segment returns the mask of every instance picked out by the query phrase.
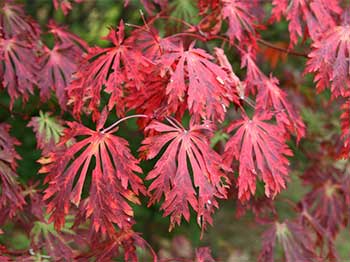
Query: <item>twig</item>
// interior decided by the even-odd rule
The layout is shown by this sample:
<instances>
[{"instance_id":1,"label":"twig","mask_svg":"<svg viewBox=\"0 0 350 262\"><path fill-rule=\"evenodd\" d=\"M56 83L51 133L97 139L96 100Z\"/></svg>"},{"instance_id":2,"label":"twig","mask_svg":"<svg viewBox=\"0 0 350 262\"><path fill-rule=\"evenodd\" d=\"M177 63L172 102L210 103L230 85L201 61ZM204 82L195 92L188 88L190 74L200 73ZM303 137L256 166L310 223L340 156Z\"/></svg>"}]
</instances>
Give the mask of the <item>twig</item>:
<instances>
[{"instance_id":1,"label":"twig","mask_svg":"<svg viewBox=\"0 0 350 262\"><path fill-rule=\"evenodd\" d=\"M101 133L105 133L110 131L117 126L122 122L129 119L134 118L148 118L148 116L147 115L137 114L138 115L133 115L125 117L121 119L120 119L114 123L110 126L102 130Z\"/></svg>"},{"instance_id":2,"label":"twig","mask_svg":"<svg viewBox=\"0 0 350 262\"><path fill-rule=\"evenodd\" d=\"M305 53L295 51L281 47L275 45L265 40L258 38L257 41L259 43L262 45L263 45L276 50L282 52L293 55L303 57L308 58L308 55Z\"/></svg>"}]
</instances>

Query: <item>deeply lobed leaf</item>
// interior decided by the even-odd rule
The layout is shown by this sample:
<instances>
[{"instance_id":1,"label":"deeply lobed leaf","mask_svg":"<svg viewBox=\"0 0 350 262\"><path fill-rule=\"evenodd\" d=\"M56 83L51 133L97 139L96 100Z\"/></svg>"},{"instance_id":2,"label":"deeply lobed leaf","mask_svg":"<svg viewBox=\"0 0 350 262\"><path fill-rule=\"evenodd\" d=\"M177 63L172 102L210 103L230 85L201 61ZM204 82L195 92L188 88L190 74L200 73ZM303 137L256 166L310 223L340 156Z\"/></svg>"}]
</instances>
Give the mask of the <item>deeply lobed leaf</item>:
<instances>
[{"instance_id":1,"label":"deeply lobed leaf","mask_svg":"<svg viewBox=\"0 0 350 262\"><path fill-rule=\"evenodd\" d=\"M204 134L211 131L209 124L200 125L191 123L189 130L186 129L170 120L171 125L167 125L157 121L154 121L145 129L159 132L160 134L145 138L140 149L148 160L157 156L163 148L167 147L164 152L157 162L153 170L148 175L146 179L153 181L148 190L151 194L150 204L160 201L164 194L165 199L161 206L165 216L170 215L170 230L177 224L180 225L182 216L189 222L190 216L189 204L197 213L197 221L199 225L205 229L207 223L212 224L212 219L211 215L218 206L217 198L227 198L227 178L224 172L230 170L228 167L222 164L221 158L210 146L207 138Z\"/></svg>"}]
</instances>

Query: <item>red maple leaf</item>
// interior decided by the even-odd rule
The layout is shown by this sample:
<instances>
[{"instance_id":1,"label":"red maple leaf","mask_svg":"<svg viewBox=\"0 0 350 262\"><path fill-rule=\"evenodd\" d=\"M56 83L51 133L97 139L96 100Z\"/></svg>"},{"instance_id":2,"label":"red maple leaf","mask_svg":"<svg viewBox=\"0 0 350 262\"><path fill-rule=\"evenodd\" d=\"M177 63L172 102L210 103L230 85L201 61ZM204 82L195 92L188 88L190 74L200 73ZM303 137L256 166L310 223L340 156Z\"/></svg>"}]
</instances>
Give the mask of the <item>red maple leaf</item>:
<instances>
[{"instance_id":1,"label":"red maple leaf","mask_svg":"<svg viewBox=\"0 0 350 262\"><path fill-rule=\"evenodd\" d=\"M0 38L0 57L4 66L0 70L0 78L2 82L2 86L7 89L11 99L11 103L10 107L12 107L15 99L21 96L24 102L28 99L29 95L33 93L33 86L36 82L37 75L36 72L36 57L32 45L25 41L22 41L15 37L8 39L4 39Z\"/></svg>"},{"instance_id":2,"label":"red maple leaf","mask_svg":"<svg viewBox=\"0 0 350 262\"><path fill-rule=\"evenodd\" d=\"M40 35L40 26L33 20L29 17L25 15L22 5L15 4L14 1L9 0L5 0L0 3L0 10L1 8L0 17L0 36L7 38L11 38L15 36L20 37L23 41L23 39L32 40L37 40Z\"/></svg>"},{"instance_id":3,"label":"red maple leaf","mask_svg":"<svg viewBox=\"0 0 350 262\"><path fill-rule=\"evenodd\" d=\"M316 40L321 37L326 31L335 27L336 23L335 16L341 14L342 10L339 5L339 0L274 0L273 3L274 6L272 10L272 21L279 21L283 14L289 22L290 42L291 46L295 45L300 37L307 31L312 39ZM306 24L305 26L302 24L303 20ZM306 26L306 30L302 29Z\"/></svg>"},{"instance_id":4,"label":"red maple leaf","mask_svg":"<svg viewBox=\"0 0 350 262\"><path fill-rule=\"evenodd\" d=\"M286 262L305 261L319 261L319 258L315 252L310 231L297 222L287 220L282 223L277 222L273 223L269 229L265 231L262 237L263 239L263 243L262 250L259 256L259 262L272 262L276 261L274 256L276 245L276 239L282 247L284 252L284 257Z\"/></svg>"},{"instance_id":5,"label":"red maple leaf","mask_svg":"<svg viewBox=\"0 0 350 262\"><path fill-rule=\"evenodd\" d=\"M105 86L105 91L111 94L108 105L110 110L115 105L117 105L116 109L120 116L124 112L123 95L123 86L127 81L130 86L132 84L139 88L143 85L145 75L143 71L146 67L150 66L150 62L140 52L124 41L124 24L121 20L118 30L110 29L108 36L104 38L113 43L114 46L109 48L98 48L100 47L91 48L80 66L80 69L76 75L76 79L67 87L70 100L76 101L85 99L90 100L89 109L98 115L96 109L100 101L100 94L103 86ZM73 108L74 112L79 112L78 108ZM81 105L81 103L73 104L74 107ZM77 93L71 91L78 89ZM96 114L93 119L97 119Z\"/></svg>"},{"instance_id":6,"label":"red maple leaf","mask_svg":"<svg viewBox=\"0 0 350 262\"><path fill-rule=\"evenodd\" d=\"M166 90L168 97L168 105L176 109L180 106L181 102L186 101L191 115L197 119L202 118L223 121L225 113L230 101L237 101L233 91L229 84L227 72L219 66L210 61L215 59L202 49L194 48L193 42L186 52L182 45L176 50L164 54L161 58L161 63L165 71L169 71L171 78Z\"/></svg>"},{"instance_id":7,"label":"red maple leaf","mask_svg":"<svg viewBox=\"0 0 350 262\"><path fill-rule=\"evenodd\" d=\"M9 133L10 126L6 124L0 124L0 183L1 181L0 190L0 208L3 212L2 216L6 213L9 217L13 217L18 210L22 208L25 203L24 197L21 193L21 188L16 180L17 178L16 170L17 164L17 160L21 159L14 147L20 144L16 139L11 137Z\"/></svg>"},{"instance_id":8,"label":"red maple leaf","mask_svg":"<svg viewBox=\"0 0 350 262\"><path fill-rule=\"evenodd\" d=\"M88 44L82 39L68 30L66 27L57 25L53 20L50 20L48 26L50 34L51 33L54 35L56 43L59 43L63 45L67 45L72 46L77 54L81 54L87 51L89 48Z\"/></svg>"},{"instance_id":9,"label":"red maple leaf","mask_svg":"<svg viewBox=\"0 0 350 262\"><path fill-rule=\"evenodd\" d=\"M288 167L289 163L286 156L291 156L292 153L285 143L285 139L283 135L283 131L281 127L265 122L265 120L270 120L273 115L266 112L262 112L259 114L255 114L251 119L243 113L243 119L233 122L228 129L228 133L237 129L236 133L228 141L225 148L224 158L226 163L230 163L235 159L239 161L238 196L240 200L245 201L249 199L251 194L254 195L256 187L255 183L257 177L263 180L265 184L265 193L267 197L273 197L285 187L285 183L288 173Z\"/></svg>"},{"instance_id":10,"label":"red maple leaf","mask_svg":"<svg viewBox=\"0 0 350 262\"><path fill-rule=\"evenodd\" d=\"M232 43L236 39L240 41L247 36L252 36L255 32L254 24L256 23L256 16L252 12L255 5L255 1L235 0L221 0L222 4L222 8L221 13L223 18L228 20L228 29L226 33Z\"/></svg>"},{"instance_id":11,"label":"red maple leaf","mask_svg":"<svg viewBox=\"0 0 350 262\"><path fill-rule=\"evenodd\" d=\"M251 52L247 52L243 54L242 61L242 66L247 67L247 75L244 81L244 88L247 90L242 90L240 95L241 99L247 99L243 94L257 93L256 102L256 111L269 111L274 112L278 124L291 133L296 135L298 143L301 138L305 136L305 126L300 116L292 104L288 100L287 95L278 85L278 79L272 76L268 77L259 69L255 62Z\"/></svg>"},{"instance_id":12,"label":"red maple leaf","mask_svg":"<svg viewBox=\"0 0 350 262\"><path fill-rule=\"evenodd\" d=\"M315 73L315 81L318 92L322 91L326 88L330 86L333 97L343 96L345 97L350 90L349 88L350 82L350 78L349 73L350 67L347 61L350 49L349 44L350 31L348 23L345 21L343 25L334 27L319 40L314 42L313 47L314 48L309 55L309 59L305 71L311 73Z\"/></svg>"},{"instance_id":13,"label":"red maple leaf","mask_svg":"<svg viewBox=\"0 0 350 262\"><path fill-rule=\"evenodd\" d=\"M90 129L76 122L68 122L68 128L64 131L64 135L61 141L58 145L63 145L73 138L81 138L76 143L64 150L54 151L47 156L49 157L40 161L46 165L42 167L41 173L49 173L45 180L49 185L45 192L44 200L48 200L48 205L47 212L52 213L49 222L54 221L56 228L60 229L64 223L65 217L69 210L70 201L84 210L86 218L91 217L92 228L94 232L110 233L115 231L113 224L117 224L119 228L129 228L132 224L133 211L126 200L136 203L140 203L137 197L140 193L146 193L141 178L133 172L142 173L137 161L131 154L126 140L112 134L116 129L106 132L102 129L107 117L107 112L104 110L98 123L96 131ZM82 191L89 168L92 168L92 178L89 197L80 203Z\"/></svg>"},{"instance_id":14,"label":"red maple leaf","mask_svg":"<svg viewBox=\"0 0 350 262\"><path fill-rule=\"evenodd\" d=\"M303 174L302 178L305 184L310 186L313 188L304 196L304 201L308 208L310 213L318 222L322 227L331 237L335 238L339 231L341 226L346 226L349 213L347 205L347 201L346 197L349 192L348 188L343 187L342 182L343 184L342 178L344 175L343 171L330 165L328 166L320 166L320 162L318 161L313 165Z\"/></svg>"},{"instance_id":15,"label":"red maple leaf","mask_svg":"<svg viewBox=\"0 0 350 262\"><path fill-rule=\"evenodd\" d=\"M173 50L177 50L180 40L175 37L166 37L164 38L160 37L159 33L154 27L150 27L155 20L151 20L148 25L141 28L133 31L129 38L126 39L126 42L130 45L135 47L136 49L141 51L143 55L152 61L156 62L164 52L168 52Z\"/></svg>"},{"instance_id":16,"label":"red maple leaf","mask_svg":"<svg viewBox=\"0 0 350 262\"><path fill-rule=\"evenodd\" d=\"M67 85L71 82L73 73L77 70L78 66L78 61L80 57L74 50L72 45L56 44L51 50L45 46L44 46L42 55L39 58L39 63L40 69L38 85L40 90L40 95L43 100L48 100L51 96L51 90L55 91L60 105L62 109L66 109L67 99L65 89Z\"/></svg>"},{"instance_id":17,"label":"red maple leaf","mask_svg":"<svg viewBox=\"0 0 350 262\"><path fill-rule=\"evenodd\" d=\"M159 159L154 168L148 175L146 179L150 180L154 179L149 188L151 195L150 205L160 201L164 194L165 200L161 206L165 216L170 215L170 230L177 224L180 225L182 216L189 222L190 216L189 204L197 213L197 222L204 230L207 222L212 225L212 220L211 215L218 206L217 198L226 198L226 182L227 178L223 171L230 169L222 164L221 157L210 147L206 133L211 132L210 124L197 125L191 122L189 131L174 120L168 119L170 126L154 120L146 129L146 131L152 129L162 134L148 137L143 141L140 149L148 160L156 157L164 147L168 144L163 155ZM193 182L190 175L193 174ZM191 167L191 169L188 164L188 159Z\"/></svg>"}]
</instances>

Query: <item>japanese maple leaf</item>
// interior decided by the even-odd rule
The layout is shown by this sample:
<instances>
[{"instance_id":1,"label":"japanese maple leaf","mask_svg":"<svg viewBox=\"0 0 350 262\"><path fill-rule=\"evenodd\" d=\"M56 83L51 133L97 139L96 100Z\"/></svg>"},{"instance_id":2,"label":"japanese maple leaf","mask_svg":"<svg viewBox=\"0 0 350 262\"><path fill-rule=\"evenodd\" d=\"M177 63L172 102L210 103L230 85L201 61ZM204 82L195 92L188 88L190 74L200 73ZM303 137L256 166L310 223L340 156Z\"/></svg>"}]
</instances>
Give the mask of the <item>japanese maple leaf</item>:
<instances>
[{"instance_id":1,"label":"japanese maple leaf","mask_svg":"<svg viewBox=\"0 0 350 262\"><path fill-rule=\"evenodd\" d=\"M273 3L272 16L272 20L280 21L282 14L289 21L290 43L293 47L297 42L299 37L303 36L304 31L307 31L312 39L315 40L319 39L326 31L336 26L336 16L341 14L342 10L339 5L339 0L274 0ZM302 29L305 25L301 22L305 22L307 30Z\"/></svg>"},{"instance_id":2,"label":"japanese maple leaf","mask_svg":"<svg viewBox=\"0 0 350 262\"><path fill-rule=\"evenodd\" d=\"M73 74L78 68L78 62L80 58L79 54L76 53L72 45L56 44L51 50L44 46L42 55L39 58L39 63L40 69L38 85L40 90L41 99L45 100L49 99L51 95L51 90L55 91L60 105L62 109L66 109L67 99L65 87L71 82Z\"/></svg>"},{"instance_id":3,"label":"japanese maple leaf","mask_svg":"<svg viewBox=\"0 0 350 262\"><path fill-rule=\"evenodd\" d=\"M230 101L237 101L230 86L227 81L228 77L227 72L219 66L211 62L214 58L202 49L194 48L193 42L187 51L181 46L175 51L164 54L161 58L161 62L165 69L169 71L171 76L169 84L167 86L166 92L168 96L168 104L173 107L178 107L182 101L186 100L191 115L197 118L216 120L223 121L225 113ZM175 64L174 70L172 69Z\"/></svg>"},{"instance_id":4,"label":"japanese maple leaf","mask_svg":"<svg viewBox=\"0 0 350 262\"><path fill-rule=\"evenodd\" d=\"M59 43L65 46L71 46L78 55L80 55L87 51L89 48L88 44L82 39L68 30L66 27L57 25L53 20L50 20L48 26L50 34L51 33L54 35L56 43Z\"/></svg>"},{"instance_id":5,"label":"japanese maple leaf","mask_svg":"<svg viewBox=\"0 0 350 262\"><path fill-rule=\"evenodd\" d=\"M75 232L66 228L65 232L58 232L54 229L53 225L44 221L35 221L31 231L31 246L34 251L39 252L45 250L51 258L55 261L73 261L76 255L73 249L69 244L72 242L82 244L77 241L78 236L75 235Z\"/></svg>"},{"instance_id":6,"label":"japanese maple leaf","mask_svg":"<svg viewBox=\"0 0 350 262\"><path fill-rule=\"evenodd\" d=\"M289 102L286 92L281 89L278 85L279 84L278 79L272 76L268 77L258 68L251 54L248 52L243 55L242 62L242 66L247 67L247 75L244 81L244 87L246 90L241 91L241 99L249 99L244 96L244 92L248 93L249 92L255 94L257 91L256 102L256 111L273 111L275 115L278 124L283 127L292 134L295 134L299 143L301 138L305 136L305 125L291 102Z\"/></svg>"},{"instance_id":7,"label":"japanese maple leaf","mask_svg":"<svg viewBox=\"0 0 350 262\"><path fill-rule=\"evenodd\" d=\"M140 248L144 251L149 251L149 254L153 257L152 261L155 262L159 261L155 252L146 241L142 238L140 234L130 229L117 232L111 236L109 240L104 240L99 237L94 241L92 241L91 246L93 247L90 252L86 255L86 259L81 261L90 261L91 256L92 257L96 258L96 261L112 261L117 258L121 258L120 249L123 249L124 261L130 261L135 262L139 261L137 255L140 252L135 248ZM82 254L81 257L85 257Z\"/></svg>"},{"instance_id":8,"label":"japanese maple leaf","mask_svg":"<svg viewBox=\"0 0 350 262\"><path fill-rule=\"evenodd\" d=\"M8 39L14 37L14 36L21 37L21 39L33 40L37 40L40 35L40 28L38 24L24 13L24 11L21 5L16 4L12 1L5 0L0 3L0 10L1 8L0 17L0 35Z\"/></svg>"},{"instance_id":9,"label":"japanese maple leaf","mask_svg":"<svg viewBox=\"0 0 350 262\"><path fill-rule=\"evenodd\" d=\"M154 118L159 120L163 120L167 116L173 114L180 118L183 116L186 109L186 104L182 103L179 108L173 107L167 103L166 87L169 81L168 77L162 77L159 75L159 71L155 71L148 76L148 80L139 90L132 85L130 86L126 85L126 91L125 104L127 109L133 109L139 114L143 114L149 116L149 118L142 118L138 119L138 123L143 127L150 123L150 119Z\"/></svg>"},{"instance_id":10,"label":"japanese maple leaf","mask_svg":"<svg viewBox=\"0 0 350 262\"><path fill-rule=\"evenodd\" d=\"M82 79L74 81L67 87L70 98L76 101L82 99L71 96L75 94L69 90L79 89L84 93L76 95L86 97L91 100L90 109L95 110L100 100L100 93L104 85L105 91L111 94L109 101L109 110L115 105L119 105L115 108L119 114L123 113L124 106L122 101L123 95L123 85L127 82L134 84L137 88L141 87L144 81L145 75L142 70L146 67L150 66L150 62L144 58L140 52L131 46L124 42L124 24L121 20L118 30L111 29L108 35L105 39L111 41L114 46L109 48L102 48L96 47L90 49L84 61L80 66L80 72L76 75ZM84 94L85 92L89 92L89 94ZM90 89L85 87L93 88Z\"/></svg>"},{"instance_id":11,"label":"japanese maple leaf","mask_svg":"<svg viewBox=\"0 0 350 262\"><path fill-rule=\"evenodd\" d=\"M166 37L164 38L160 37L159 32L153 27L149 27L148 25L143 28L136 30L134 30L130 36L126 41L129 45L133 46L137 49L141 51L144 56L154 62L156 62L164 52L172 51L177 50L180 40L175 37Z\"/></svg>"},{"instance_id":12,"label":"japanese maple leaf","mask_svg":"<svg viewBox=\"0 0 350 262\"><path fill-rule=\"evenodd\" d=\"M209 124L198 125L191 122L189 130L187 130L181 125L173 120L168 119L170 126L154 120L146 129L159 132L162 134L147 137L142 143L140 150L148 160L156 157L165 146L166 148L164 152L157 162L153 170L148 175L146 179L150 180L154 179L148 190L151 194L150 204L160 201L164 194L165 200L161 206L165 216L170 215L170 230L177 224L180 225L182 216L189 222L190 216L189 204L197 213L197 222L204 230L207 222L212 225L212 220L211 215L218 206L217 198L226 198L227 178L224 172L230 169L222 164L221 157L211 148L207 136L204 134L212 131ZM194 177L192 182L191 173Z\"/></svg>"},{"instance_id":13,"label":"japanese maple leaf","mask_svg":"<svg viewBox=\"0 0 350 262\"><path fill-rule=\"evenodd\" d=\"M262 249L259 256L259 262L271 262L276 261L274 257L274 250L276 247L276 239L282 247L284 252L284 257L286 262L303 261L319 261L319 258L315 252L313 247L312 236L309 230L302 226L300 223L286 220L282 223L277 222L273 223L269 229L265 231L262 237L263 241Z\"/></svg>"},{"instance_id":14,"label":"japanese maple leaf","mask_svg":"<svg viewBox=\"0 0 350 262\"><path fill-rule=\"evenodd\" d=\"M73 138L80 138L78 142L64 150L58 150L49 154L47 158L40 161L46 165L42 167L41 173L49 173L45 181L49 184L45 192L44 200L48 200L47 212L52 214L49 222L54 221L56 229L60 229L63 225L65 220L65 216L69 211L70 201L85 211L86 218L91 218L91 226L94 232L109 233L114 233L114 223L121 229L130 227L132 223L133 211L127 201L128 200L135 203L139 203L137 196L140 192L145 194L145 190L141 178L133 172L142 173L137 161L131 154L126 140L112 134L115 130L105 131L102 129L107 117L107 111L104 110L98 123L96 131L90 129L76 122L68 122L68 128L64 130L64 135L61 141L57 146L62 145ZM82 191L86 177L90 168L92 169L92 178L89 197L80 203Z\"/></svg>"},{"instance_id":15,"label":"japanese maple leaf","mask_svg":"<svg viewBox=\"0 0 350 262\"><path fill-rule=\"evenodd\" d=\"M349 191L342 186L343 182L341 179L344 175L343 171L330 165L328 166L320 166L319 161L318 163L313 165L303 174L302 178L305 184L311 186L312 188L305 196L303 200L308 207L310 213L319 223L330 236L334 238L338 233L341 227L347 225L348 210L346 197Z\"/></svg>"},{"instance_id":16,"label":"japanese maple leaf","mask_svg":"<svg viewBox=\"0 0 350 262\"><path fill-rule=\"evenodd\" d=\"M223 18L228 20L228 29L226 33L232 43L236 39L240 42L246 33L247 36L251 36L255 33L254 24L256 21L256 16L252 12L254 5L254 1L236 0L221 0L222 6L221 13Z\"/></svg>"},{"instance_id":17,"label":"japanese maple leaf","mask_svg":"<svg viewBox=\"0 0 350 262\"><path fill-rule=\"evenodd\" d=\"M59 9L61 9L62 10L64 15L67 15L72 8L72 2L73 0L53 0L53 3L56 10ZM74 0L75 4L76 3L80 3L84 1L85 0Z\"/></svg>"},{"instance_id":18,"label":"japanese maple leaf","mask_svg":"<svg viewBox=\"0 0 350 262\"><path fill-rule=\"evenodd\" d=\"M0 183L0 208L2 212L7 214L12 218L18 210L22 208L25 203L24 197L21 193L21 188L19 184L16 180L17 176L16 172L17 162L20 158L15 149L15 146L21 144L16 139L11 137L9 133L10 126L6 124L0 124ZM5 213L5 208L7 210Z\"/></svg>"},{"instance_id":19,"label":"japanese maple leaf","mask_svg":"<svg viewBox=\"0 0 350 262\"><path fill-rule=\"evenodd\" d=\"M230 163L235 159L239 161L239 175L237 185L239 191L237 196L240 200L245 201L249 199L251 194L254 195L256 187L255 183L257 177L263 180L265 184L265 193L267 197L273 197L283 189L285 188L285 183L288 173L288 167L289 163L286 156L291 156L292 152L285 143L282 128L265 121L271 119L272 115L266 112L262 112L259 114L255 114L251 119L243 113L243 119L234 122L228 127L228 132L236 130L235 134L230 138L226 145L224 155L224 159L226 163Z\"/></svg>"},{"instance_id":20,"label":"japanese maple leaf","mask_svg":"<svg viewBox=\"0 0 350 262\"><path fill-rule=\"evenodd\" d=\"M348 60L350 48L350 28L348 24L344 23L343 25L334 27L322 38L319 40L314 42L313 49L309 55L309 59L305 71L311 73L315 73L315 79L317 90L321 93L325 88L330 87L333 97L344 96L349 92L350 79L349 72L350 68Z\"/></svg>"},{"instance_id":21,"label":"japanese maple leaf","mask_svg":"<svg viewBox=\"0 0 350 262\"><path fill-rule=\"evenodd\" d=\"M48 152L53 151L55 146L59 142L60 138L63 134L63 129L62 120L55 117L51 116L51 113L43 113L41 110L38 117L32 117L30 121L27 126L32 127L36 135L37 147L43 151L45 155Z\"/></svg>"},{"instance_id":22,"label":"japanese maple leaf","mask_svg":"<svg viewBox=\"0 0 350 262\"><path fill-rule=\"evenodd\" d=\"M36 57L32 45L27 42L22 41L17 38L4 39L0 38L0 55L2 66L3 67L0 71L0 78L2 82L2 86L7 89L11 99L11 108L15 99L21 96L24 101L28 100L29 94L33 93L33 84L36 83Z\"/></svg>"}]
</instances>

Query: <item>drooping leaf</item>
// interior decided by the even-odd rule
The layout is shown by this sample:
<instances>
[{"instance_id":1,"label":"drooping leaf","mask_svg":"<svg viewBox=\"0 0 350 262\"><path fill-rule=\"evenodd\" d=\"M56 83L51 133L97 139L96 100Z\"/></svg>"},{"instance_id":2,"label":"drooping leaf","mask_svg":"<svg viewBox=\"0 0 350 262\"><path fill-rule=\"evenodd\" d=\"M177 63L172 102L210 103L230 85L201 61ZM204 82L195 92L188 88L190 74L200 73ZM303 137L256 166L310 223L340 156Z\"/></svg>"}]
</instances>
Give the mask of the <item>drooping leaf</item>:
<instances>
[{"instance_id":1,"label":"drooping leaf","mask_svg":"<svg viewBox=\"0 0 350 262\"><path fill-rule=\"evenodd\" d=\"M73 248L70 245L71 242L79 243L81 247L84 247L81 242L82 241L77 241L78 236L75 235L74 231L67 229L63 232L57 232L54 228L53 224L46 221L35 221L34 225L30 233L31 239L31 247L34 253L39 251L45 250L52 260L57 261L64 261L73 262L76 255Z\"/></svg>"},{"instance_id":2,"label":"drooping leaf","mask_svg":"<svg viewBox=\"0 0 350 262\"><path fill-rule=\"evenodd\" d=\"M303 200L309 209L309 213L313 216L327 233L333 238L335 238L341 227L346 226L349 214L346 197L349 192L342 184L343 180L341 179L344 175L343 171L330 165L326 166L320 165L319 160L307 170L306 170L302 177L305 184L311 186L311 190L305 195Z\"/></svg>"},{"instance_id":3,"label":"drooping leaf","mask_svg":"<svg viewBox=\"0 0 350 262\"><path fill-rule=\"evenodd\" d=\"M8 39L16 36L21 38L21 40L35 40L39 38L40 32L40 28L37 22L36 22L26 15L21 5L17 4L13 1L9 0L4 0L6 1L1 1L0 6L0 35L5 38Z\"/></svg>"},{"instance_id":4,"label":"drooping leaf","mask_svg":"<svg viewBox=\"0 0 350 262\"><path fill-rule=\"evenodd\" d=\"M178 50L166 53L161 58L161 62L164 70L169 71L171 78L166 90L168 97L168 103L170 107L178 108L182 101L186 101L191 115L198 119L200 118L223 121L225 115L226 109L231 101L237 102L235 91L229 86L227 72L211 61L214 58L202 49L192 47L195 44L193 43L186 52L181 44Z\"/></svg>"},{"instance_id":5,"label":"drooping leaf","mask_svg":"<svg viewBox=\"0 0 350 262\"><path fill-rule=\"evenodd\" d=\"M317 41L326 31L333 28L336 24L336 16L341 14L342 10L339 5L339 0L273 0L272 19L273 21L282 19L281 18L283 14L289 22L290 43L293 47L297 42L299 37L302 37L307 31L312 39Z\"/></svg>"},{"instance_id":6,"label":"drooping leaf","mask_svg":"<svg viewBox=\"0 0 350 262\"><path fill-rule=\"evenodd\" d=\"M44 46L42 54L39 58L39 63L40 69L38 85L40 90L41 99L45 100L49 99L51 95L51 90L55 91L60 105L62 109L66 109L67 97L65 89L72 80L73 73L77 70L80 57L74 50L73 45L56 44L51 50L45 46Z\"/></svg>"},{"instance_id":7,"label":"drooping leaf","mask_svg":"<svg viewBox=\"0 0 350 262\"><path fill-rule=\"evenodd\" d=\"M141 71L150 66L150 62L136 49L124 42L124 24L121 20L118 30L111 29L108 35L105 39L110 41L115 46L108 48L98 48L100 47L91 48L81 65L78 72L75 77L76 79L67 87L69 98L74 107L72 111L80 113L76 117L80 115L84 100L90 101L89 105L89 109L94 112L94 119L96 119L98 114L96 110L100 102L100 93L104 86L106 92L111 94L108 105L111 110L115 104L119 115L123 114L124 110L123 97L123 86L127 81L129 85L133 84L138 90L144 82L145 74ZM77 94L74 90L78 90Z\"/></svg>"},{"instance_id":8,"label":"drooping leaf","mask_svg":"<svg viewBox=\"0 0 350 262\"><path fill-rule=\"evenodd\" d=\"M263 241L263 244L261 252L259 256L259 262L272 262L276 261L274 253L276 248L276 242L283 247L284 254L284 258L286 262L302 261L319 261L319 258L315 252L312 241L312 237L309 231L297 222L287 220L281 223L277 222L273 223L269 229L265 231L262 237Z\"/></svg>"},{"instance_id":9,"label":"drooping leaf","mask_svg":"<svg viewBox=\"0 0 350 262\"><path fill-rule=\"evenodd\" d=\"M250 1L240 0L221 0L222 4L222 8L221 13L223 18L228 20L228 29L226 33L232 43L236 39L240 41L245 37L254 35L255 31L254 25L256 22L256 16L252 12L255 5L255 0Z\"/></svg>"},{"instance_id":10,"label":"drooping leaf","mask_svg":"<svg viewBox=\"0 0 350 262\"><path fill-rule=\"evenodd\" d=\"M285 139L283 135L283 130L280 126L265 122L271 119L272 115L266 112L254 115L251 119L243 113L243 119L234 122L228 127L228 132L236 130L235 134L228 141L225 148L224 158L226 163L232 163L233 159L239 161L238 194L238 198L244 202L250 198L250 196L255 194L256 184L257 177L265 182L265 193L267 197L275 197L281 190L285 188L285 184L288 174L288 168L289 162L286 156L291 156L292 152L285 143Z\"/></svg>"},{"instance_id":11,"label":"drooping leaf","mask_svg":"<svg viewBox=\"0 0 350 262\"><path fill-rule=\"evenodd\" d=\"M50 34L51 33L54 35L56 43L58 43L65 46L71 46L78 55L80 55L88 50L89 48L88 44L82 39L68 30L69 29L64 26L60 26L56 24L53 20L50 20L48 26Z\"/></svg>"},{"instance_id":12,"label":"drooping leaf","mask_svg":"<svg viewBox=\"0 0 350 262\"><path fill-rule=\"evenodd\" d=\"M154 179L149 188L151 195L150 204L160 201L164 194L165 200L161 206L165 216L170 215L170 230L177 224L180 225L182 216L189 222L190 216L189 204L197 213L197 222L204 230L207 223L212 224L212 219L211 215L218 206L217 198L226 198L227 184L227 178L224 172L230 169L222 164L221 157L211 148L206 133L212 132L209 124L200 125L191 123L189 131L173 120L168 119L171 125L164 124L154 120L146 129L159 132L162 134L147 137L142 143L140 150L148 160L154 158L159 154L162 149L166 147L165 151L156 164L154 168L148 175L146 179L150 180Z\"/></svg>"},{"instance_id":13,"label":"drooping leaf","mask_svg":"<svg viewBox=\"0 0 350 262\"><path fill-rule=\"evenodd\" d=\"M126 39L126 41L130 46L134 46L138 50L140 50L145 57L149 59L153 62L157 62L162 54L166 52L178 49L179 39L175 37L168 37L162 38L159 33L155 28L148 25L140 29L133 31L129 38ZM150 23L153 21L149 22Z\"/></svg>"},{"instance_id":14,"label":"drooping leaf","mask_svg":"<svg viewBox=\"0 0 350 262\"><path fill-rule=\"evenodd\" d=\"M0 78L2 82L2 86L7 89L11 99L11 108L15 99L21 97L24 102L28 99L29 95L33 93L33 86L36 82L37 77L36 72L36 64L35 66L36 57L32 45L27 42L19 40L18 38L4 39L0 38L0 57L2 66L2 70L0 70Z\"/></svg>"},{"instance_id":15,"label":"drooping leaf","mask_svg":"<svg viewBox=\"0 0 350 262\"><path fill-rule=\"evenodd\" d=\"M122 230L124 231L117 232L110 236L110 238L106 240L99 238L91 242L91 251L86 254L81 255L79 261L87 262L92 260L88 258L95 257L97 262L109 261L113 261L115 258L120 259L124 254L124 261L129 261L136 262L140 261L137 255L137 248L141 248L145 251L148 251L151 256L153 262L157 262L157 255L147 242L141 237L139 233L135 232L132 230ZM119 252L123 249L123 253Z\"/></svg>"},{"instance_id":16,"label":"drooping leaf","mask_svg":"<svg viewBox=\"0 0 350 262\"><path fill-rule=\"evenodd\" d=\"M344 96L350 91L349 87L350 83L350 77L349 73L350 67L348 62L350 47L350 42L349 38L350 34L350 28L346 20L341 26L334 26L320 39L313 43L313 49L309 55L309 59L305 71L311 73L315 73L315 79L317 91L320 92L329 87L332 92L333 97Z\"/></svg>"},{"instance_id":17,"label":"drooping leaf","mask_svg":"<svg viewBox=\"0 0 350 262\"><path fill-rule=\"evenodd\" d=\"M61 141L58 145L63 145L73 138L80 138L79 141L66 149L54 151L41 161L44 165L41 170L42 173L49 173L45 181L49 184L46 190L44 199L48 201L47 212L52 214L49 222L54 222L57 229L59 229L64 225L65 217L69 210L71 202L80 207L84 212L86 219L91 218L91 227L93 232L110 233L114 233L114 224L118 225L120 229L129 228L132 224L133 211L127 200L135 203L139 203L137 196L140 192L145 194L145 189L139 176L133 172L142 173L137 161L131 154L126 140L113 135L113 130L106 132L102 129L107 117L107 112L104 110L98 123L96 131L90 129L76 122L68 122L68 128L64 130L64 135ZM80 202L84 183L92 168L92 176L89 197Z\"/></svg>"},{"instance_id":18,"label":"drooping leaf","mask_svg":"<svg viewBox=\"0 0 350 262\"><path fill-rule=\"evenodd\" d=\"M9 132L10 126L6 124L1 123L0 126L0 187L0 209L3 214L2 215L6 213L9 217L13 217L17 211L21 209L25 205L25 201L23 196L21 193L21 188L17 180L17 176L16 172L17 162L20 158L14 147L20 144L16 139L10 136Z\"/></svg>"},{"instance_id":19,"label":"drooping leaf","mask_svg":"<svg viewBox=\"0 0 350 262\"><path fill-rule=\"evenodd\" d=\"M242 66L247 67L247 75L244 81L244 89L242 92L257 94L256 99L256 111L269 111L274 112L278 124L290 133L296 135L298 143L301 138L305 136L305 125L293 105L288 100L287 94L278 85L279 83L277 79L271 75L268 77L258 68L251 54L248 52L243 55L242 62Z\"/></svg>"}]
</instances>

